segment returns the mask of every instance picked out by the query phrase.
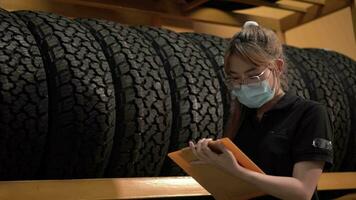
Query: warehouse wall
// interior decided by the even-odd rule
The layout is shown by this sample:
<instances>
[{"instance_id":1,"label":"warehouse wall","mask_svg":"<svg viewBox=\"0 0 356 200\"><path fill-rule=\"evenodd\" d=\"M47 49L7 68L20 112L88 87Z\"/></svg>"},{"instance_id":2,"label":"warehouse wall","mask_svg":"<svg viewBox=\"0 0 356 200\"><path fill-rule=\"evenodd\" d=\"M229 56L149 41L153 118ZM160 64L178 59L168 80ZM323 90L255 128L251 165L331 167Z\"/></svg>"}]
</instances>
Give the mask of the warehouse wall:
<instances>
[{"instance_id":1,"label":"warehouse wall","mask_svg":"<svg viewBox=\"0 0 356 200\"><path fill-rule=\"evenodd\" d=\"M350 8L346 8L326 16L291 30L286 33L286 40L287 44L288 44L300 47L314 47L325 48L337 51L342 53L356 60L356 43L354 35L353 28L351 12Z\"/></svg>"}]
</instances>

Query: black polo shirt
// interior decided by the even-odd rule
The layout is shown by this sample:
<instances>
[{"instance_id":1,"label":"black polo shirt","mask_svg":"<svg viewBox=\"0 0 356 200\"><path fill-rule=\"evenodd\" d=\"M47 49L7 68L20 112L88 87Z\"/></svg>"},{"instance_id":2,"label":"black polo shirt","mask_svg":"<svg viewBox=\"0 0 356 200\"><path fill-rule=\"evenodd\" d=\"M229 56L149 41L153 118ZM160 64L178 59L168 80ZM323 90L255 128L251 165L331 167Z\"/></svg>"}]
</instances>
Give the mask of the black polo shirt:
<instances>
[{"instance_id":1,"label":"black polo shirt","mask_svg":"<svg viewBox=\"0 0 356 200\"><path fill-rule=\"evenodd\" d=\"M314 101L304 99L287 92L272 108L265 113L260 121L256 117L256 113L257 109L252 109L246 108L246 112L239 130L234 140L235 144L257 164L266 174L280 176L292 176L293 166L296 162L303 161L325 161L327 168L333 163L332 138L332 129L330 119L328 115L326 107L319 103ZM264 196L263 199L274 199L270 196ZM312 199L318 199L315 192Z\"/></svg>"}]
</instances>

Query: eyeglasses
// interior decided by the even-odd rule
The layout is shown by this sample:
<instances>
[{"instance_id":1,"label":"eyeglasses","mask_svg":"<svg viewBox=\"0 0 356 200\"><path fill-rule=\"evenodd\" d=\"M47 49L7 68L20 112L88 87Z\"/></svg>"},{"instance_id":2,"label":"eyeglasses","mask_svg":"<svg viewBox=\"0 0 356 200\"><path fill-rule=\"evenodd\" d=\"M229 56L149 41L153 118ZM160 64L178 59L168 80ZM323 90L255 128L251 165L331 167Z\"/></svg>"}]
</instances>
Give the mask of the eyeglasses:
<instances>
[{"instance_id":1,"label":"eyeglasses","mask_svg":"<svg viewBox=\"0 0 356 200\"><path fill-rule=\"evenodd\" d=\"M265 72L266 72L268 68L264 69L259 75L248 77L244 79L236 78L234 78L230 76L226 75L225 83L228 88L228 89L232 89L236 88L237 89L241 89L241 85L250 84L259 83L260 85L262 81L268 78Z\"/></svg>"}]
</instances>

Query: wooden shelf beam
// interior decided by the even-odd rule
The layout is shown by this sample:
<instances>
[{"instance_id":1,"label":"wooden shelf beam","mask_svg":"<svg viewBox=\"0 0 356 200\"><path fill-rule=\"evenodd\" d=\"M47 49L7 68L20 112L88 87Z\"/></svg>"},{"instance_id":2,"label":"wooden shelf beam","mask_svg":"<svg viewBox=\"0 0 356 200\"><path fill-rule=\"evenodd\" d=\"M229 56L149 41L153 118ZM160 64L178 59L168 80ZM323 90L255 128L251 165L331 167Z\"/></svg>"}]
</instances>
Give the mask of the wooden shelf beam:
<instances>
[{"instance_id":1,"label":"wooden shelf beam","mask_svg":"<svg viewBox=\"0 0 356 200\"><path fill-rule=\"evenodd\" d=\"M209 1L210 0L195 0L191 2L185 5L184 4L183 11L188 11L198 7L199 6Z\"/></svg>"},{"instance_id":2,"label":"wooden shelf beam","mask_svg":"<svg viewBox=\"0 0 356 200\"><path fill-rule=\"evenodd\" d=\"M178 197L209 196L211 194L201 186L190 176L184 176L182 177L153 177L131 178L97 179L52 180L18 181L0 181L0 199L5 200L41 199L61 200L64 199L86 199L90 200L109 199L140 199ZM322 173L318 185L318 191L326 190L356 189L356 172L338 172L336 173Z\"/></svg>"},{"instance_id":3,"label":"wooden shelf beam","mask_svg":"<svg viewBox=\"0 0 356 200\"><path fill-rule=\"evenodd\" d=\"M263 6L288 10L292 11L305 13L306 12L305 10L295 6L291 5L287 5L278 3L278 0L276 3L272 3L264 0L228 0L228 1L232 2L241 3L249 5L259 6Z\"/></svg>"}]
</instances>

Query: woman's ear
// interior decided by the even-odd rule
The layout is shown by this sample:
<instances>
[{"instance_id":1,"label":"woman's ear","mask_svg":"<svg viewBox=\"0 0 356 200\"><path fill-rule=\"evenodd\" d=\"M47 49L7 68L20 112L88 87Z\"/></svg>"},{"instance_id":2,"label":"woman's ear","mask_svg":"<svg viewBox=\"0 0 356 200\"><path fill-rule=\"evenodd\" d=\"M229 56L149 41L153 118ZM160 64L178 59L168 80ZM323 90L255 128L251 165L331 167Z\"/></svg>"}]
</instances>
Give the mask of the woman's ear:
<instances>
[{"instance_id":1,"label":"woman's ear","mask_svg":"<svg viewBox=\"0 0 356 200\"><path fill-rule=\"evenodd\" d=\"M284 60L279 58L280 59L275 59L275 65L277 69L279 74L281 74L284 70Z\"/></svg>"}]
</instances>

